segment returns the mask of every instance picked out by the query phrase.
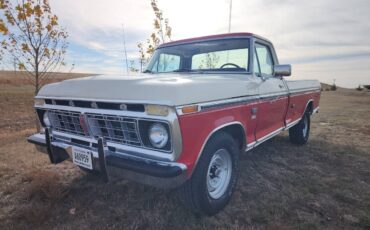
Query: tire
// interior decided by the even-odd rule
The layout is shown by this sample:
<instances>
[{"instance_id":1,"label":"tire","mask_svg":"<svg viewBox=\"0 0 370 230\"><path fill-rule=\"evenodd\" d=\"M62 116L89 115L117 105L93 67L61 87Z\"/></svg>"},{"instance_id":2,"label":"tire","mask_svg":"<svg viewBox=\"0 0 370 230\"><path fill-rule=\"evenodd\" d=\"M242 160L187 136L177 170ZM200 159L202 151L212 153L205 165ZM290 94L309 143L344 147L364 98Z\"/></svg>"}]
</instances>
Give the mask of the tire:
<instances>
[{"instance_id":1,"label":"tire","mask_svg":"<svg viewBox=\"0 0 370 230\"><path fill-rule=\"evenodd\" d=\"M310 131L310 115L309 111L306 111L303 116L299 123L296 124L296 125L289 129L289 137L291 142L298 145L303 145L307 143L309 137Z\"/></svg>"},{"instance_id":2,"label":"tire","mask_svg":"<svg viewBox=\"0 0 370 230\"><path fill-rule=\"evenodd\" d=\"M239 172L239 158L240 150L238 147L238 143L228 134L224 132L219 132L208 141L201 155L197 165L191 177L181 188L181 195L186 206L194 212L198 214L211 216L216 214L224 208L228 203L231 197L237 181Z\"/></svg>"}]
</instances>

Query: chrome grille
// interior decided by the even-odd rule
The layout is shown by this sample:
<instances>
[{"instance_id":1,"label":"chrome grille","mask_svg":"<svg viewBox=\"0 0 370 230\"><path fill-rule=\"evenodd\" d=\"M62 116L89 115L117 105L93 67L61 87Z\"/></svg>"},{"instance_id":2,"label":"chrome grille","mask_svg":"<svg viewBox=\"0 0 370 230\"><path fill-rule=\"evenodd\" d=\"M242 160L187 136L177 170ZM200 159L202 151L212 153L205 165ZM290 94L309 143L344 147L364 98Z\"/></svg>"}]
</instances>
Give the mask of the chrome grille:
<instances>
[{"instance_id":1,"label":"chrome grille","mask_svg":"<svg viewBox=\"0 0 370 230\"><path fill-rule=\"evenodd\" d=\"M54 130L69 133L85 136L85 134L82 127L81 128L80 119L80 114L79 112L75 112L60 110L49 110L48 112L48 116L52 126Z\"/></svg>"},{"instance_id":2,"label":"chrome grille","mask_svg":"<svg viewBox=\"0 0 370 230\"><path fill-rule=\"evenodd\" d=\"M86 114L87 122L91 132L94 137L101 137L105 138L105 140L123 144L133 145L137 146L141 146L141 143L139 135L137 120L125 117L112 115L96 114Z\"/></svg>"}]
</instances>

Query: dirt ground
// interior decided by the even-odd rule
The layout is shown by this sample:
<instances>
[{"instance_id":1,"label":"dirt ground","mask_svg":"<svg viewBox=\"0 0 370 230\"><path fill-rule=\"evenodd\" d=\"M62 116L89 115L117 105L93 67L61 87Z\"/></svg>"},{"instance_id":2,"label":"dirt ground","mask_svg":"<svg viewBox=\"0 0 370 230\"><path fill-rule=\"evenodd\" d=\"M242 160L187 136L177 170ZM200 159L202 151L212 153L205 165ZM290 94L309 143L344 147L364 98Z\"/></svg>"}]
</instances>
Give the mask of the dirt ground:
<instances>
[{"instance_id":1,"label":"dirt ground","mask_svg":"<svg viewBox=\"0 0 370 230\"><path fill-rule=\"evenodd\" d=\"M370 229L370 92L360 92L353 90L339 89L335 92L323 92L320 107L320 113L313 117L310 140L306 146L295 146L289 143L286 132L272 139L253 150L242 155L241 172L236 190L231 201L224 211L213 217L199 217L184 208L174 190L166 191L152 188L126 181L105 184L98 175L89 175L82 172L70 162L65 162L56 166L49 164L47 156L36 151L33 145L26 143L26 137L34 132L33 99L33 89L31 85L25 85L25 81L14 77L11 72L1 72L0 78L0 229L102 229L106 228L125 229ZM60 74L57 80L67 77Z\"/></svg>"}]
</instances>

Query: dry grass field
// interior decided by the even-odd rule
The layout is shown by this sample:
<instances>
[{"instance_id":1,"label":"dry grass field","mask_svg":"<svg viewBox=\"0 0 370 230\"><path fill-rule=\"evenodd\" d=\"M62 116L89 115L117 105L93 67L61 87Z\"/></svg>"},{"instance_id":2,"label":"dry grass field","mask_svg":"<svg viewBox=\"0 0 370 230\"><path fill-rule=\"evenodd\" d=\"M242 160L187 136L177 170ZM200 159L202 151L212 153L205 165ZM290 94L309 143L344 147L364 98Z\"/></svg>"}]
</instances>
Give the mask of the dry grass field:
<instances>
[{"instance_id":1,"label":"dry grass field","mask_svg":"<svg viewBox=\"0 0 370 230\"><path fill-rule=\"evenodd\" d=\"M70 162L65 162L56 166L49 164L47 156L36 151L33 145L26 143L26 137L34 132L33 101L33 90L31 85L27 85L24 80L15 77L9 72L1 72L0 78L0 229L101 229L105 228L128 229L370 229L370 92L341 89L335 92L323 92L320 107L320 113L313 118L311 136L308 144L300 147L289 143L287 133L282 134L242 156L241 173L237 188L230 203L224 211L213 217L202 217L196 216L182 206L175 191L164 191L125 181L105 184L98 175L89 175L82 172ZM59 80L67 76L61 75L55 79Z\"/></svg>"}]
</instances>

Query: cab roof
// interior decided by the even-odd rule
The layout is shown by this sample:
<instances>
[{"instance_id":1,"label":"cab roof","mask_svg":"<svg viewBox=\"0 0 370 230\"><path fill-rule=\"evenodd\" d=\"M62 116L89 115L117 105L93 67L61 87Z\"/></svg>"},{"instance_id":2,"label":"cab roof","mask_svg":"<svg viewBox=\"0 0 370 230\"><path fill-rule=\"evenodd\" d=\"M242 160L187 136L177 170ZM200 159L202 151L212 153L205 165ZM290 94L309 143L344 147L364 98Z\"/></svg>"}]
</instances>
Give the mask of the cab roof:
<instances>
[{"instance_id":1,"label":"cab roof","mask_svg":"<svg viewBox=\"0 0 370 230\"><path fill-rule=\"evenodd\" d=\"M176 45L181 44L192 43L200 41L213 40L215 40L227 38L233 38L238 37L236 38L245 37L255 37L265 41L271 43L268 39L264 38L261 36L248 32L238 32L236 33L230 33L211 35L198 37L183 39L169 42L161 44L158 48L159 48Z\"/></svg>"}]
</instances>

